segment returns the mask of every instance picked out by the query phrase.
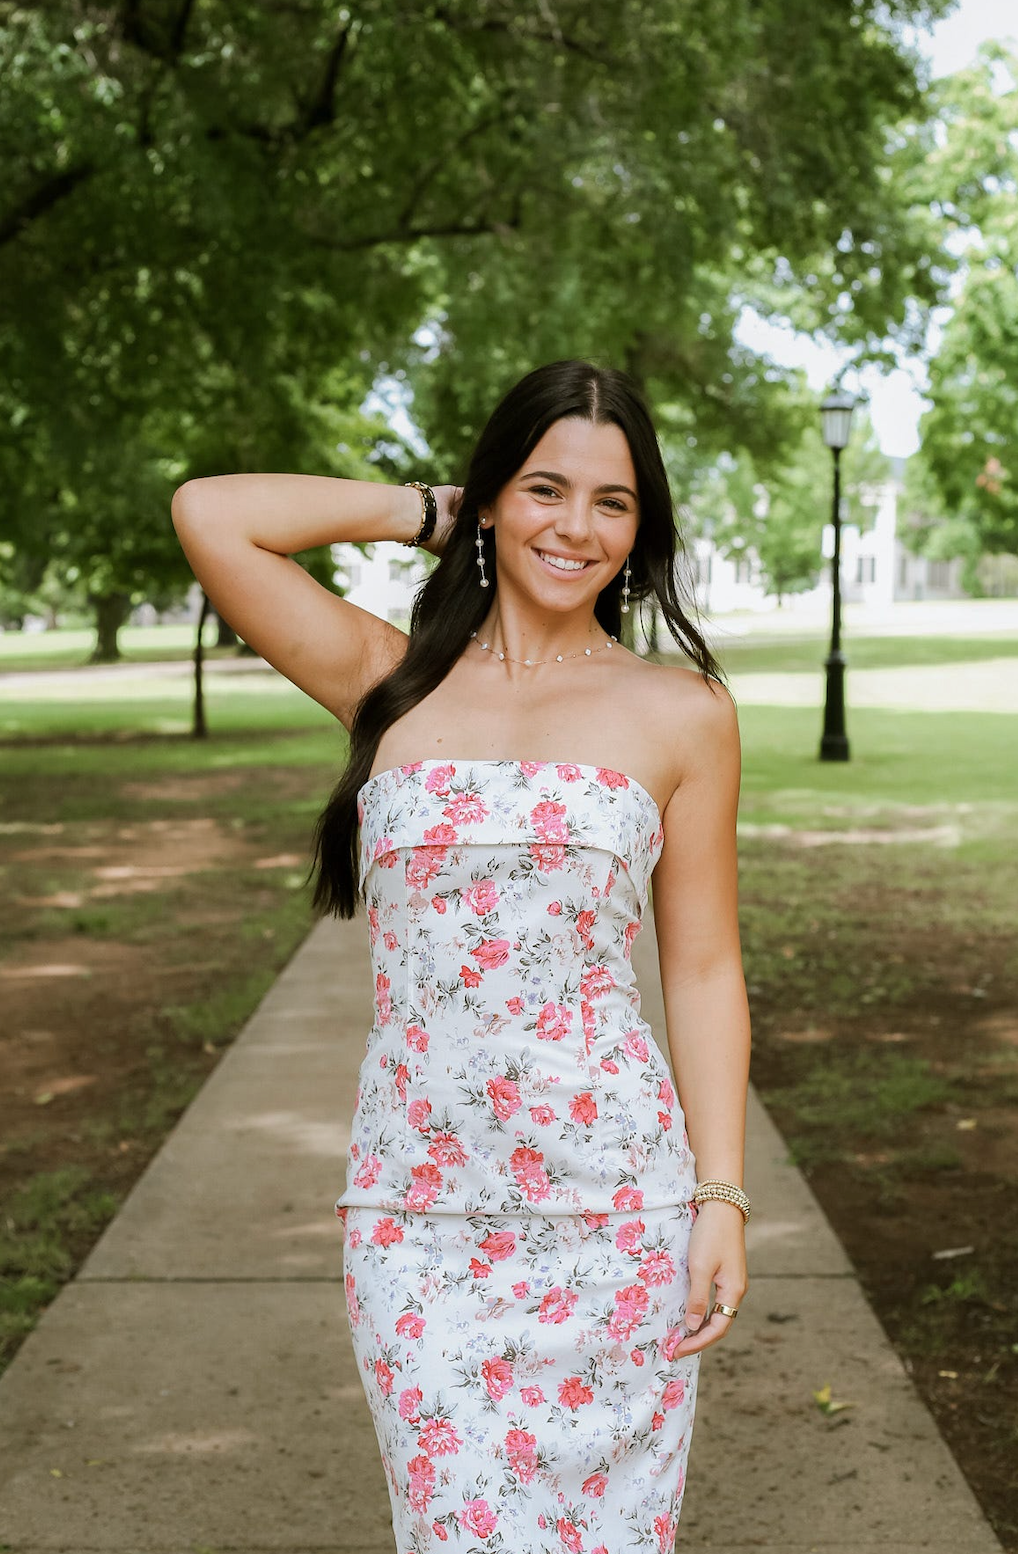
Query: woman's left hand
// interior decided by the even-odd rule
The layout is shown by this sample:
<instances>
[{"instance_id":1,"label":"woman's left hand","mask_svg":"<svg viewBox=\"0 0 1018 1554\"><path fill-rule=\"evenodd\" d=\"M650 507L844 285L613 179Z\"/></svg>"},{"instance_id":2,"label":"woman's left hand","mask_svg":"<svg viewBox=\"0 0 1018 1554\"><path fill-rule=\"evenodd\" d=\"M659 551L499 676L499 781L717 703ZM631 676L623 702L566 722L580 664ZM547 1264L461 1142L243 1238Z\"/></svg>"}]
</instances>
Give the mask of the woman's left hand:
<instances>
[{"instance_id":1,"label":"woman's left hand","mask_svg":"<svg viewBox=\"0 0 1018 1554\"><path fill-rule=\"evenodd\" d=\"M710 1287L713 1280L717 1301L738 1309L748 1287L743 1216L737 1206L717 1199L708 1199L701 1204L690 1233L688 1248L690 1291L686 1306L685 1326L688 1334L670 1351L672 1357L681 1358L701 1351L726 1336L735 1319L716 1311L708 1320L704 1320L711 1305Z\"/></svg>"}]
</instances>

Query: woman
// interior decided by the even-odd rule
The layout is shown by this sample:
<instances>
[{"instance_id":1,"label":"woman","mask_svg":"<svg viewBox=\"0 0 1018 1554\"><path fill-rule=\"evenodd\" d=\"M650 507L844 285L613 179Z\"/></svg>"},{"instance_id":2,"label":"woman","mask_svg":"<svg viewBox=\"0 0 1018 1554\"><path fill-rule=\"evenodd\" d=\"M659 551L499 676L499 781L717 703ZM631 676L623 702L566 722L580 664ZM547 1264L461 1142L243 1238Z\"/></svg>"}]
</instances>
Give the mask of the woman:
<instances>
[{"instance_id":1,"label":"woman","mask_svg":"<svg viewBox=\"0 0 1018 1554\"><path fill-rule=\"evenodd\" d=\"M375 981L375 1017L361 1074L344 1196L347 1313L389 1484L398 1554L450 1549L512 1554L617 1554L671 1549L681 1508L701 1352L727 1335L746 1287L742 1177L750 1031L738 936L735 831L740 766L736 715L713 658L674 592L675 530L667 479L649 414L632 382L621 372L570 360L533 370L497 406L479 440L463 487L416 488L303 476L227 476L187 483L174 497L174 520L193 569L217 609L258 652L335 714L350 732L350 762L317 828L317 905L347 917L365 900ZM320 587L288 556L327 541L418 542L441 559L415 597L409 636ZM642 1018L630 958L651 876L668 1035L679 1097ZM622 612L651 594L695 668L649 663L618 644Z\"/></svg>"}]
</instances>

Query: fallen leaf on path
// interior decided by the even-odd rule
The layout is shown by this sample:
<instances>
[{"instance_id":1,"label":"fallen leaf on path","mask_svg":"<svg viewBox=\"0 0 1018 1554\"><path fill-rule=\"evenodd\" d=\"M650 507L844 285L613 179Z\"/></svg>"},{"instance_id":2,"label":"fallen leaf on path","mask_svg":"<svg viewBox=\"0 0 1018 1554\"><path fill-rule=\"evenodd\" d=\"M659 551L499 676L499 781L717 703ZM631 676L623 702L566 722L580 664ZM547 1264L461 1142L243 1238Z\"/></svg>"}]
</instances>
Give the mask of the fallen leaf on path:
<instances>
[{"instance_id":1,"label":"fallen leaf on path","mask_svg":"<svg viewBox=\"0 0 1018 1554\"><path fill-rule=\"evenodd\" d=\"M966 1246L947 1248L936 1250L931 1254L934 1259L947 1259L969 1254L973 1253L975 1249L973 1245L966 1245Z\"/></svg>"},{"instance_id":2,"label":"fallen leaf on path","mask_svg":"<svg viewBox=\"0 0 1018 1554\"><path fill-rule=\"evenodd\" d=\"M835 1400L831 1398L831 1387L828 1382L822 1389L813 1392L813 1398L821 1412L828 1416L850 1407L855 1406L854 1402Z\"/></svg>"}]
</instances>

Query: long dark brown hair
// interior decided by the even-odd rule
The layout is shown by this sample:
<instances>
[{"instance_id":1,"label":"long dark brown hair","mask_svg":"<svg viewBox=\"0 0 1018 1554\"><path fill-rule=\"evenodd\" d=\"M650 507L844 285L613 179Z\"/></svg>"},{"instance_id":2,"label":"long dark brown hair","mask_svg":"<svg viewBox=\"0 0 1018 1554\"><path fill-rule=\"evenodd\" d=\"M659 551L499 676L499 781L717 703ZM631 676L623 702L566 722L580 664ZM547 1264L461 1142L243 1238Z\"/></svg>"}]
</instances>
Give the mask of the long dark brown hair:
<instances>
[{"instance_id":1,"label":"long dark brown hair","mask_svg":"<svg viewBox=\"0 0 1018 1554\"><path fill-rule=\"evenodd\" d=\"M315 827L312 872L319 870L312 905L322 913L351 919L358 905L359 849L357 800L384 732L439 685L467 647L471 634L486 617L496 585L493 529L481 529L489 589L479 588L476 543L479 510L492 506L552 424L565 416L619 426L626 436L636 472L640 519L630 557L630 603L635 604L653 594L673 639L708 681L724 682L723 672L678 599L676 561L683 551L663 460L648 408L635 382L623 371L582 360L562 360L532 370L504 396L484 426L471 458L457 513L440 558L419 589L412 604L407 650L397 668L369 689L358 704L350 730L348 763ZM593 614L608 635L621 635L621 570L597 596Z\"/></svg>"}]
</instances>

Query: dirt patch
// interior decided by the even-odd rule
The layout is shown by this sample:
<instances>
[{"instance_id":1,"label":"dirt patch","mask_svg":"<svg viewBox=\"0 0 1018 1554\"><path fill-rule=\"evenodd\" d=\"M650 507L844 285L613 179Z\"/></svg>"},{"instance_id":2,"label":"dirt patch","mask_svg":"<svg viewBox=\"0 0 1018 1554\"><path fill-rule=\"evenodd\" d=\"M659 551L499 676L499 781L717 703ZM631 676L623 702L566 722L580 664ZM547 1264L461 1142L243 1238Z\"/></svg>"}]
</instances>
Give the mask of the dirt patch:
<instances>
[{"instance_id":1,"label":"dirt patch","mask_svg":"<svg viewBox=\"0 0 1018 1554\"><path fill-rule=\"evenodd\" d=\"M1018 1554L1018 1296L1018 1036L1014 934L997 930L989 879L955 859L947 881L933 874L926 890L897 875L881 880L879 861L840 878L831 848L797 878L803 909L799 936L778 925L767 945L766 897L782 864L778 848L759 854L759 898L753 862L749 882L754 1047L750 1075L859 1273L863 1288L1008 1554ZM833 934L837 955L825 948Z\"/></svg>"},{"instance_id":2,"label":"dirt patch","mask_svg":"<svg viewBox=\"0 0 1018 1554\"><path fill-rule=\"evenodd\" d=\"M55 791L40 777L34 795L22 785L12 791L22 817L0 830L0 1240L0 1369L64 1280L71 1276L244 1020L313 922L306 893L299 888L307 869L308 811L321 792L319 772L260 768L211 776L189 814L146 815L138 808L157 784L76 784L73 801L92 814L103 805L119 812L121 819L31 820L31 810L46 815Z\"/></svg>"}]
</instances>

